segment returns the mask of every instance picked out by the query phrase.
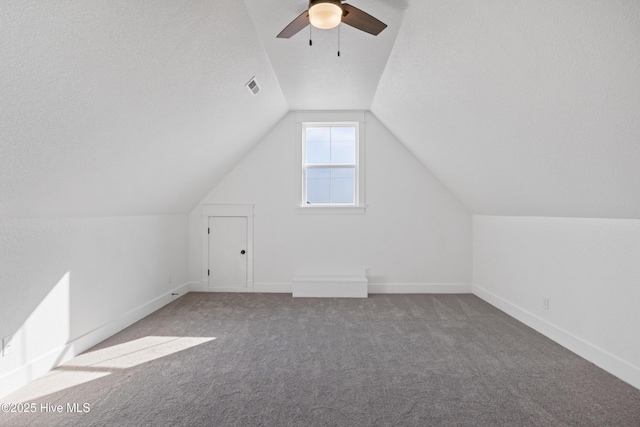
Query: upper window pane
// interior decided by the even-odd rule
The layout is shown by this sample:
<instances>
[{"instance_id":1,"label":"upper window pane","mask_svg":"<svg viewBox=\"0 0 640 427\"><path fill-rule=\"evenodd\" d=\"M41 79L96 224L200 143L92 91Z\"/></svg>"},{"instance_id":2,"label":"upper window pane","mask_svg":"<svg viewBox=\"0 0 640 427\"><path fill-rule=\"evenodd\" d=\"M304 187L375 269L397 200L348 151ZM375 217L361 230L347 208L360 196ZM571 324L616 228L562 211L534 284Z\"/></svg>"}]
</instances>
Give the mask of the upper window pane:
<instances>
[{"instance_id":1,"label":"upper window pane","mask_svg":"<svg viewBox=\"0 0 640 427\"><path fill-rule=\"evenodd\" d=\"M306 164L329 164L331 161L331 144L329 141L323 142L315 142L307 141L306 146Z\"/></svg>"},{"instance_id":2,"label":"upper window pane","mask_svg":"<svg viewBox=\"0 0 640 427\"><path fill-rule=\"evenodd\" d=\"M331 127L331 141L347 141L354 142L356 137L356 132L355 127L351 126L347 127Z\"/></svg>"},{"instance_id":3,"label":"upper window pane","mask_svg":"<svg viewBox=\"0 0 640 427\"><path fill-rule=\"evenodd\" d=\"M342 126L334 127L326 126L324 127L307 127L305 135L306 153L305 163L313 165L326 164L356 164L356 128L352 126Z\"/></svg>"},{"instance_id":4,"label":"upper window pane","mask_svg":"<svg viewBox=\"0 0 640 427\"><path fill-rule=\"evenodd\" d=\"M306 142L329 142L331 139L331 127L306 127Z\"/></svg>"},{"instance_id":5,"label":"upper window pane","mask_svg":"<svg viewBox=\"0 0 640 427\"><path fill-rule=\"evenodd\" d=\"M355 164L355 141L332 141L331 144L331 156L330 154L332 164Z\"/></svg>"}]
</instances>

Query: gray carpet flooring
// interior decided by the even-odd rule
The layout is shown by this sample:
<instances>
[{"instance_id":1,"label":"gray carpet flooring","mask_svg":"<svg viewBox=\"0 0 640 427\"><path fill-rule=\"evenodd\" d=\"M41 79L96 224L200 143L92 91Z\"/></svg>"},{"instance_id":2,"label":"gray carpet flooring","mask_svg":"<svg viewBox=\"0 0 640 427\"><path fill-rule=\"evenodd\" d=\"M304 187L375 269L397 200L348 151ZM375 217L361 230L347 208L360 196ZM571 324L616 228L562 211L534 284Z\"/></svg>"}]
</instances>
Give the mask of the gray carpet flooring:
<instances>
[{"instance_id":1,"label":"gray carpet flooring","mask_svg":"<svg viewBox=\"0 0 640 427\"><path fill-rule=\"evenodd\" d=\"M283 294L227 294L189 293L2 401L13 402L20 398L38 406L34 413L0 414L0 424L18 426L479 426L640 426L640 391L607 373L472 295L372 295L367 299L295 299ZM42 412L42 405L63 405L62 413ZM66 405L76 403L75 411Z\"/></svg>"}]
</instances>

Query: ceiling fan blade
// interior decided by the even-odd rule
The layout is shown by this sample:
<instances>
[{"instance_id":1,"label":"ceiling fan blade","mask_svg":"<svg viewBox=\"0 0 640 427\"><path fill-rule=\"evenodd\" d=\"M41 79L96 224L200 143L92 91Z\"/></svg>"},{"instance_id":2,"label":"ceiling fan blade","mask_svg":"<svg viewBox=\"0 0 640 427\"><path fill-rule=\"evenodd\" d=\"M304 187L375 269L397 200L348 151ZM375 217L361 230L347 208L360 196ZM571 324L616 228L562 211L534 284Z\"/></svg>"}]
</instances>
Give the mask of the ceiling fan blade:
<instances>
[{"instance_id":1,"label":"ceiling fan blade","mask_svg":"<svg viewBox=\"0 0 640 427\"><path fill-rule=\"evenodd\" d=\"M365 12L349 4L343 3L342 6L344 13L342 18L342 22L355 28L376 36L387 27L387 25Z\"/></svg>"},{"instance_id":2,"label":"ceiling fan blade","mask_svg":"<svg viewBox=\"0 0 640 427\"><path fill-rule=\"evenodd\" d=\"M309 17L308 10L306 10L283 29L277 36L277 38L289 38L296 34L304 28L309 25L310 21L309 22Z\"/></svg>"}]
</instances>

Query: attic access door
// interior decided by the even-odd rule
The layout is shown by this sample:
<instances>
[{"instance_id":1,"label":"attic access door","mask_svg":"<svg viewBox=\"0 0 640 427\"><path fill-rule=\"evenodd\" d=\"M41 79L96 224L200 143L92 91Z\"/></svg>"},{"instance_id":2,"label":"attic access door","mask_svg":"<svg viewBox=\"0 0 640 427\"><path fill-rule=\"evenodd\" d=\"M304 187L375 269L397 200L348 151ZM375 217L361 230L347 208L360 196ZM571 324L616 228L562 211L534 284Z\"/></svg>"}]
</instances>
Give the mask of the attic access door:
<instances>
[{"instance_id":1,"label":"attic access door","mask_svg":"<svg viewBox=\"0 0 640 427\"><path fill-rule=\"evenodd\" d=\"M209 287L246 287L247 275L247 259L246 255L247 239L247 217L225 217L211 216L209 220L209 255L208 268L209 272L208 281Z\"/></svg>"},{"instance_id":2,"label":"attic access door","mask_svg":"<svg viewBox=\"0 0 640 427\"><path fill-rule=\"evenodd\" d=\"M203 225L205 225L205 240L203 244L204 253L203 262L204 267L203 282L203 290L214 291L234 291L241 292L252 291L253 285L252 257L253 249L252 241L253 227L253 205L206 205L203 209Z\"/></svg>"}]
</instances>

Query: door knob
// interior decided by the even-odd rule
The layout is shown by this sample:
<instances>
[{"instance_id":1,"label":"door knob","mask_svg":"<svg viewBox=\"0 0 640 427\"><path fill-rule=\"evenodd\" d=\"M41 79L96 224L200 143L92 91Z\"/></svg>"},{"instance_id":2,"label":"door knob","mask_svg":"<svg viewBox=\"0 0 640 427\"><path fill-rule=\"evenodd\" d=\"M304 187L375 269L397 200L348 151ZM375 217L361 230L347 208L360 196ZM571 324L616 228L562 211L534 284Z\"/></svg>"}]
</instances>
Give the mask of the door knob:
<instances>
[{"instance_id":1,"label":"door knob","mask_svg":"<svg viewBox=\"0 0 640 427\"><path fill-rule=\"evenodd\" d=\"M246 253L245 250L241 250L241 252L240 253L244 255Z\"/></svg>"}]
</instances>

